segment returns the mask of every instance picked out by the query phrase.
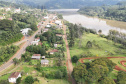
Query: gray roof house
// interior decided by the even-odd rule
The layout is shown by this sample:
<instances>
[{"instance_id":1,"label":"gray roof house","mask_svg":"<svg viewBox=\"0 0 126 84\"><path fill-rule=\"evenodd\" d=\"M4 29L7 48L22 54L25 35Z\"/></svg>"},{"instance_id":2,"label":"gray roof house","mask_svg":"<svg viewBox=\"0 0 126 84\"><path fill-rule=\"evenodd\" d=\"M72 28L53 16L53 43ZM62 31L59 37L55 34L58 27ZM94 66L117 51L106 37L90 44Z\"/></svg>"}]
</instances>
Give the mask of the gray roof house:
<instances>
[{"instance_id":1,"label":"gray roof house","mask_svg":"<svg viewBox=\"0 0 126 84\"><path fill-rule=\"evenodd\" d=\"M49 60L43 59L45 60L41 60L41 64L44 65L48 65L49 64Z\"/></svg>"}]
</instances>

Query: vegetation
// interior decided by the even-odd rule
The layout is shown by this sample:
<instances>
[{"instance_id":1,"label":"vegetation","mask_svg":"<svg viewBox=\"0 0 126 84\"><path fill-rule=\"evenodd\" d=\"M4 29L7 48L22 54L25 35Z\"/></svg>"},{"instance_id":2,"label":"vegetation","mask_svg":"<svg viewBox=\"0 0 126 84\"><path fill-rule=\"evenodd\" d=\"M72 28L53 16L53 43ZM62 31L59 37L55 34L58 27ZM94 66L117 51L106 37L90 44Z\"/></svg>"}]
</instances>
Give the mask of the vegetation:
<instances>
[{"instance_id":1,"label":"vegetation","mask_svg":"<svg viewBox=\"0 0 126 84\"><path fill-rule=\"evenodd\" d=\"M9 60L11 56L13 56L17 50L19 48L17 46L11 45L12 46L2 47L0 49L0 64L1 64Z\"/></svg>"},{"instance_id":2,"label":"vegetation","mask_svg":"<svg viewBox=\"0 0 126 84\"><path fill-rule=\"evenodd\" d=\"M96 59L90 63L78 65L79 66L74 67L73 74L72 72L73 76L77 82L78 84L81 83L86 83L84 82L93 83L97 83L102 84L100 83L105 84L103 83L107 84L106 83L105 79L106 80L110 79L108 80L110 81L106 81L108 82L111 82L111 84L115 84L113 80L108 78L108 74L113 71L114 68L116 64L115 64L110 60L109 60L106 58L98 58L100 59ZM105 77L107 78L102 78Z\"/></svg>"},{"instance_id":3,"label":"vegetation","mask_svg":"<svg viewBox=\"0 0 126 84\"><path fill-rule=\"evenodd\" d=\"M126 3L125 2L121 2L116 5L110 6L102 6L98 7L100 6L92 7L84 7L79 10L80 13L85 14L91 16L98 16L98 17L112 20L115 19L113 20L124 21L126 22L126 12L125 14L126 10L126 7L125 9Z\"/></svg>"},{"instance_id":4,"label":"vegetation","mask_svg":"<svg viewBox=\"0 0 126 84\"><path fill-rule=\"evenodd\" d=\"M34 80L32 76L27 76L25 79L25 84L33 84L34 82Z\"/></svg>"}]
</instances>

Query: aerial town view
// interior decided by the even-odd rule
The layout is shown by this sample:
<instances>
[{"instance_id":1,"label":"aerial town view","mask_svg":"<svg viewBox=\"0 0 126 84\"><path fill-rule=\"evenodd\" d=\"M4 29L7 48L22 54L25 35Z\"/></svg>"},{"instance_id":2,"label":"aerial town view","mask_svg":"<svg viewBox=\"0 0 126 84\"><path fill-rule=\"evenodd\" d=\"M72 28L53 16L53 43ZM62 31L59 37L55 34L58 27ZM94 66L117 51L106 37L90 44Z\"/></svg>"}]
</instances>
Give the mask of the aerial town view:
<instances>
[{"instance_id":1,"label":"aerial town view","mask_svg":"<svg viewBox=\"0 0 126 84\"><path fill-rule=\"evenodd\" d=\"M126 0L0 0L0 84L126 84Z\"/></svg>"}]
</instances>

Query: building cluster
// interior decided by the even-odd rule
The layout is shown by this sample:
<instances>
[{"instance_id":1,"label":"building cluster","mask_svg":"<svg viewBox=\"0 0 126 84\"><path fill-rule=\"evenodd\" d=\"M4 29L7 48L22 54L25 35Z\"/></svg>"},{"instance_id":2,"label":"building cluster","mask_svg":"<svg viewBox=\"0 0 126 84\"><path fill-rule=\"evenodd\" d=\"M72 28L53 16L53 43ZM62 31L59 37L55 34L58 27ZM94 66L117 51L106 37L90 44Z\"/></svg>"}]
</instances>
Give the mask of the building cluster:
<instances>
[{"instance_id":1,"label":"building cluster","mask_svg":"<svg viewBox=\"0 0 126 84\"><path fill-rule=\"evenodd\" d=\"M0 16L0 20L6 19L11 20L12 20L12 17L7 18L9 17L7 16L6 18L6 15L8 15L8 12L15 13L21 13L21 9L19 7L18 9L9 7L0 7L0 11L2 14Z\"/></svg>"}]
</instances>

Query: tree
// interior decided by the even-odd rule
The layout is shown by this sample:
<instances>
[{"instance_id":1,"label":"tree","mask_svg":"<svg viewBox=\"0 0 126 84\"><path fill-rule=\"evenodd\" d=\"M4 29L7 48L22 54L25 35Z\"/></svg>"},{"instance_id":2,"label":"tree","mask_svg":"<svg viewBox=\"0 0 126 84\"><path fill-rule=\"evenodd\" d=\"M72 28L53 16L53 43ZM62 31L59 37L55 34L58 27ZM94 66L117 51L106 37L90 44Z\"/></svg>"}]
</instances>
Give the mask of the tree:
<instances>
[{"instance_id":1,"label":"tree","mask_svg":"<svg viewBox=\"0 0 126 84\"><path fill-rule=\"evenodd\" d=\"M16 84L20 84L21 82L21 77L20 77L16 80Z\"/></svg>"},{"instance_id":2,"label":"tree","mask_svg":"<svg viewBox=\"0 0 126 84\"><path fill-rule=\"evenodd\" d=\"M33 31L32 30L28 30L28 34L30 37L33 33Z\"/></svg>"},{"instance_id":3,"label":"tree","mask_svg":"<svg viewBox=\"0 0 126 84\"><path fill-rule=\"evenodd\" d=\"M77 56L73 56L72 58L72 62L75 63L77 62L79 58Z\"/></svg>"},{"instance_id":4,"label":"tree","mask_svg":"<svg viewBox=\"0 0 126 84\"><path fill-rule=\"evenodd\" d=\"M106 77L102 79L98 84L116 84L113 79Z\"/></svg>"},{"instance_id":5,"label":"tree","mask_svg":"<svg viewBox=\"0 0 126 84\"><path fill-rule=\"evenodd\" d=\"M85 64L80 64L82 65L79 65L75 67L74 68L72 74L74 78L78 83L80 79L87 80L88 74L88 72L86 68L87 68ZM80 81L80 83L81 83L81 82Z\"/></svg>"},{"instance_id":6,"label":"tree","mask_svg":"<svg viewBox=\"0 0 126 84\"><path fill-rule=\"evenodd\" d=\"M13 61L16 66L19 62L20 61L16 58L14 58Z\"/></svg>"},{"instance_id":7,"label":"tree","mask_svg":"<svg viewBox=\"0 0 126 84\"><path fill-rule=\"evenodd\" d=\"M41 62L37 63L36 67L38 71L39 70L40 72L41 67L41 63L39 63Z\"/></svg>"},{"instance_id":8,"label":"tree","mask_svg":"<svg viewBox=\"0 0 126 84\"><path fill-rule=\"evenodd\" d=\"M119 71L117 77L117 84L125 84L126 82L126 72L122 71Z\"/></svg>"},{"instance_id":9,"label":"tree","mask_svg":"<svg viewBox=\"0 0 126 84\"><path fill-rule=\"evenodd\" d=\"M37 25L34 23L32 24L31 24L30 28L34 31L38 30L37 29Z\"/></svg>"},{"instance_id":10,"label":"tree","mask_svg":"<svg viewBox=\"0 0 126 84\"><path fill-rule=\"evenodd\" d=\"M27 76L25 79L25 84L33 84L34 82L34 80L32 76Z\"/></svg>"},{"instance_id":11,"label":"tree","mask_svg":"<svg viewBox=\"0 0 126 84\"><path fill-rule=\"evenodd\" d=\"M99 30L98 33L101 34L102 32L102 30Z\"/></svg>"},{"instance_id":12,"label":"tree","mask_svg":"<svg viewBox=\"0 0 126 84\"><path fill-rule=\"evenodd\" d=\"M57 79L62 79L63 75L63 73L62 72L58 70L57 72L56 70L55 77Z\"/></svg>"},{"instance_id":13,"label":"tree","mask_svg":"<svg viewBox=\"0 0 126 84\"><path fill-rule=\"evenodd\" d=\"M86 45L87 48L92 48L92 42L90 41L88 41Z\"/></svg>"},{"instance_id":14,"label":"tree","mask_svg":"<svg viewBox=\"0 0 126 84\"><path fill-rule=\"evenodd\" d=\"M14 25L15 24L11 21L6 19L2 20L0 20L0 30L6 30L4 31L12 30Z\"/></svg>"}]
</instances>

